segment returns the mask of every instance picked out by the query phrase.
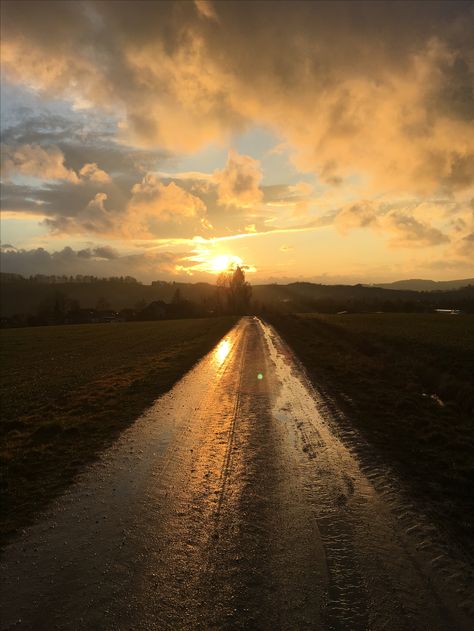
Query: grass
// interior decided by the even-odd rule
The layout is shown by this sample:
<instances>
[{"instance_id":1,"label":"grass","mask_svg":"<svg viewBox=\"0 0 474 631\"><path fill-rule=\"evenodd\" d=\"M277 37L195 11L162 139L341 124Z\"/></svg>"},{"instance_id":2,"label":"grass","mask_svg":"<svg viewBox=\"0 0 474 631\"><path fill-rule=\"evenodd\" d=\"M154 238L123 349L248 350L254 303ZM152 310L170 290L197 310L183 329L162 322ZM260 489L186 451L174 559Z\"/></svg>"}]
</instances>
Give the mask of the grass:
<instances>
[{"instance_id":1,"label":"grass","mask_svg":"<svg viewBox=\"0 0 474 631\"><path fill-rule=\"evenodd\" d=\"M357 314L331 315L299 314L272 318L272 322L298 355L314 382L335 399L348 418L377 449L439 520L472 551L474 459L474 316L453 316L434 314Z\"/></svg>"},{"instance_id":2,"label":"grass","mask_svg":"<svg viewBox=\"0 0 474 631\"><path fill-rule=\"evenodd\" d=\"M30 522L35 513L66 487L87 462L91 461L161 394L168 390L194 363L213 347L235 322L235 317L205 319L11 329L0 331L1 349L1 370L0 393L2 404L1 430L2 502L1 538L4 542L19 528Z\"/></svg>"}]
</instances>

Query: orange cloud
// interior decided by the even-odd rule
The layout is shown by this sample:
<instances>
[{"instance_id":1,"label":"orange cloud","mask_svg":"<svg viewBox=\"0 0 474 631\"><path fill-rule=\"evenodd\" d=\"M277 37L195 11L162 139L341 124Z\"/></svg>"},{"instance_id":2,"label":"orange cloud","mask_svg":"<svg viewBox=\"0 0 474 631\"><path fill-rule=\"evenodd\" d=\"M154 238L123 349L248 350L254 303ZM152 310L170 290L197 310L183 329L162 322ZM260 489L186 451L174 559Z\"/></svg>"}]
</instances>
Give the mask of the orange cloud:
<instances>
[{"instance_id":1,"label":"orange cloud","mask_svg":"<svg viewBox=\"0 0 474 631\"><path fill-rule=\"evenodd\" d=\"M66 167L64 153L56 145L43 146L36 144L24 144L13 147L5 144L2 148L2 175L7 179L19 175L45 180L61 180L76 184L88 181L102 184L111 182L110 176L104 171L98 167L97 163L85 163L78 173L71 169Z\"/></svg>"},{"instance_id":2,"label":"orange cloud","mask_svg":"<svg viewBox=\"0 0 474 631\"><path fill-rule=\"evenodd\" d=\"M217 185L218 197L218 202L225 206L234 206L244 208L253 206L261 202L263 198L263 194L259 186L263 175L260 162L248 156L238 154L235 150L230 150L227 163L223 170L218 170L214 172L212 180Z\"/></svg>"},{"instance_id":3,"label":"orange cloud","mask_svg":"<svg viewBox=\"0 0 474 631\"><path fill-rule=\"evenodd\" d=\"M194 218L204 213L206 209L205 205L201 199L189 193L173 182L165 185L154 174L147 174L140 183L135 184L132 189L132 197L129 204L129 208L135 213L147 216L152 216L164 221L172 221L179 222L187 218Z\"/></svg>"},{"instance_id":4,"label":"orange cloud","mask_svg":"<svg viewBox=\"0 0 474 631\"><path fill-rule=\"evenodd\" d=\"M102 183L102 184L111 182L110 176L104 171L98 167L97 163L87 163L81 168L79 172L79 176L84 179L87 179L93 182Z\"/></svg>"},{"instance_id":5,"label":"orange cloud","mask_svg":"<svg viewBox=\"0 0 474 631\"><path fill-rule=\"evenodd\" d=\"M26 144L17 147L3 146L2 157L2 173L7 179L16 174L48 180L66 180L73 183L78 183L79 179L76 173L71 169L66 168L64 161L64 154L57 146L41 147L40 145Z\"/></svg>"}]
</instances>

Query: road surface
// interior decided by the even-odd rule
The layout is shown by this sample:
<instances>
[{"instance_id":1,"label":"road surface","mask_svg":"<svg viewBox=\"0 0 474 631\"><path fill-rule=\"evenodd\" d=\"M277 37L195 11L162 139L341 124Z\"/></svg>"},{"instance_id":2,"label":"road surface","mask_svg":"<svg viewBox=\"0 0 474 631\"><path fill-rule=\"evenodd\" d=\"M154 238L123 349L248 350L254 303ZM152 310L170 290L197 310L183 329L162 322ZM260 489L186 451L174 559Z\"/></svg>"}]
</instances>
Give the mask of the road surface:
<instances>
[{"instance_id":1,"label":"road surface","mask_svg":"<svg viewBox=\"0 0 474 631\"><path fill-rule=\"evenodd\" d=\"M2 566L2 629L63 630L261 629L430 630L472 629L472 600L469 567L403 495L393 477L379 466L359 465L358 453L365 447L355 432L338 432L337 420L311 385L289 349L269 326L255 318L243 318L218 346L138 420L79 480L4 551Z\"/></svg>"}]
</instances>

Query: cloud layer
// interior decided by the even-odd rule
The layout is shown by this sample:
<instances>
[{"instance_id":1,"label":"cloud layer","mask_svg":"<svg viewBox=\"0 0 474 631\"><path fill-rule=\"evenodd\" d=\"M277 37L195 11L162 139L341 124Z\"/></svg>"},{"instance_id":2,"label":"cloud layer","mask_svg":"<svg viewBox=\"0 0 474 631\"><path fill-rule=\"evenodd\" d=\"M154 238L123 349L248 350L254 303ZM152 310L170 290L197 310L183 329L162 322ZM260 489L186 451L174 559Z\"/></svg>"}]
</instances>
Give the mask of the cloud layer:
<instances>
[{"instance_id":1,"label":"cloud layer","mask_svg":"<svg viewBox=\"0 0 474 631\"><path fill-rule=\"evenodd\" d=\"M48 95L71 99L77 107L96 106L119 115L123 137L130 142L189 151L257 120L273 126L293 146L295 162L303 169L313 170L326 181L335 184L353 172L363 173L375 186L394 187L417 193L463 189L472 183L474 170L473 101L473 11L470 3L352 3L300 2L252 3L230 2L171 3L159 2L9 3L4 8L3 63L9 80L29 83Z\"/></svg>"},{"instance_id":2,"label":"cloud layer","mask_svg":"<svg viewBox=\"0 0 474 631\"><path fill-rule=\"evenodd\" d=\"M192 253L179 254L167 251L159 251L143 252L136 254L121 255L109 246L94 246L82 249L76 250L68 246L62 249L50 252L43 248L17 249L11 246L4 246L0 251L0 261L3 272L18 273L26 277L37 274L73 276L77 274L95 275L99 277L122 276L132 276L149 281L159 278L176 279L177 273L177 267L182 266L185 271L191 270L196 265L188 260Z\"/></svg>"},{"instance_id":3,"label":"cloud layer","mask_svg":"<svg viewBox=\"0 0 474 631\"><path fill-rule=\"evenodd\" d=\"M28 110L27 103L7 120L2 150L3 210L36 216L54 236L87 235L94 239L143 240L225 236L280 231L301 231L332 223L338 239L360 228L379 236L389 250L435 248L454 261L473 261L474 135L474 8L470 2L250 2L198 0L191 2L7 2L2 7L2 71L8 85L31 90L46 103L69 103L49 110ZM274 180L250 149L235 151L232 139L255 125L270 130L278 141L270 156L287 154L299 178ZM177 156L189 155L213 143L228 149L227 159L207 170L176 172Z\"/></svg>"}]
</instances>

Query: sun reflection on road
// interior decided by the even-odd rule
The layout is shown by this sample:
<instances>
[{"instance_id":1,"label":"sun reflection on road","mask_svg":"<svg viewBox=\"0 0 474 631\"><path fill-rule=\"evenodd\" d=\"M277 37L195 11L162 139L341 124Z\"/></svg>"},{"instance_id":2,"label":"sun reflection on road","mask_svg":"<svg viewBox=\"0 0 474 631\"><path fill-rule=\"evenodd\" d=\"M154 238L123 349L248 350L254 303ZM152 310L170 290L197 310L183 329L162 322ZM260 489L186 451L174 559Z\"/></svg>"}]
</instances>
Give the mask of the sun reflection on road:
<instances>
[{"instance_id":1,"label":"sun reflection on road","mask_svg":"<svg viewBox=\"0 0 474 631\"><path fill-rule=\"evenodd\" d=\"M220 342L215 351L215 358L218 365L221 365L224 361L229 353L231 347L229 339L225 339Z\"/></svg>"}]
</instances>

